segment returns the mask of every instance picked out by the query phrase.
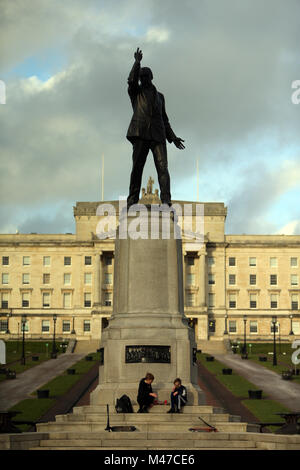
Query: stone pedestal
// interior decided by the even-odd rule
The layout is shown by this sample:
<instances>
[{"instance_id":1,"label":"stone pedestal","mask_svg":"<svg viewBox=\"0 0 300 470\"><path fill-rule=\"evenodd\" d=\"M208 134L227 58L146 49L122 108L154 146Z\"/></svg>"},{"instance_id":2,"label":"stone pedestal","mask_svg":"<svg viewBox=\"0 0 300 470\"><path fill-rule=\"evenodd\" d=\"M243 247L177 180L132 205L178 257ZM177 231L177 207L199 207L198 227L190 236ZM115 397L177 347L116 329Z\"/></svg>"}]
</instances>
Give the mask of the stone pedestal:
<instances>
[{"instance_id":1,"label":"stone pedestal","mask_svg":"<svg viewBox=\"0 0 300 470\"><path fill-rule=\"evenodd\" d=\"M104 404L114 404L125 392L135 405L139 381L150 371L155 377L152 387L158 394L158 400L169 399L174 379L180 377L188 392L188 401L190 405L205 404L205 398L197 383L197 366L193 360L196 348L194 332L188 325L183 308L182 242L178 235L179 228L169 213L153 212L154 206L143 206L143 210L127 217L120 217L120 225L117 232L115 244L114 290L113 311L108 327L103 331L101 345L103 353L103 363L99 370L99 384L91 396L91 405Z\"/></svg>"}]
</instances>

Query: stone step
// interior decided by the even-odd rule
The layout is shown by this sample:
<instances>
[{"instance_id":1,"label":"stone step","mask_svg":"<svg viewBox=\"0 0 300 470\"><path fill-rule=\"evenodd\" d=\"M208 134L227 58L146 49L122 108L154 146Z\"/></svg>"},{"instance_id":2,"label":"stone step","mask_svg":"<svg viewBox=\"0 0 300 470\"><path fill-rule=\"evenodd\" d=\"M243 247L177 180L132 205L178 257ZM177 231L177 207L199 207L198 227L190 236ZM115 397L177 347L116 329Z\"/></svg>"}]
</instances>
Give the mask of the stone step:
<instances>
[{"instance_id":1,"label":"stone step","mask_svg":"<svg viewBox=\"0 0 300 470\"><path fill-rule=\"evenodd\" d=\"M37 431L43 433L57 431L75 431L75 427L77 432L99 432L104 431L107 423L94 423L81 421L83 422L57 422L41 423L37 424ZM173 422L166 424L161 422L147 423L139 423L137 426L134 422L130 425L135 425L139 432L144 432L152 431L155 432L167 432L174 431L174 427L181 432L190 432L188 428L195 427L206 427L199 420L195 423L179 423ZM217 424L217 430L223 432L259 432L259 426L251 424L238 422L223 422ZM125 425L125 422L113 423L110 422L110 425Z\"/></svg>"},{"instance_id":2,"label":"stone step","mask_svg":"<svg viewBox=\"0 0 300 470\"><path fill-rule=\"evenodd\" d=\"M83 450L87 451L92 450L96 451L97 450L105 451L106 450L112 451L111 447L84 447L80 448L76 447L53 447L49 448L45 447L35 447L28 449L31 450L45 451L54 450L73 450L78 451ZM130 447L131 452L137 450L144 451L152 451L171 450L174 448L170 448L152 447L145 447ZM238 451L244 450L251 451L264 450L255 448L257 447L249 448L239 447L234 449L229 447L227 448L222 448L214 447L213 450L215 451L222 450L222 451L229 450L240 450ZM203 451L207 450L211 451L212 449L211 447L202 447L201 449L193 447L194 448L188 447L181 447L180 445L180 450L187 451L191 451L199 450ZM128 451L127 447L118 446L112 450L123 450ZM289 450L284 447L283 451L284 450ZM293 450L295 449L290 449Z\"/></svg>"},{"instance_id":3,"label":"stone step","mask_svg":"<svg viewBox=\"0 0 300 470\"><path fill-rule=\"evenodd\" d=\"M228 448L232 449L237 448L255 448L257 444L253 441L216 440L204 440L206 441L181 437L180 439L153 439L151 440L147 439L139 441L139 447L143 449L150 449L154 448L159 449L177 449L183 447L193 449L209 448L211 449L216 447L221 448ZM95 447L100 448L106 447L116 450L121 446L127 449L136 448L137 444L135 439L111 439L107 438L97 441L88 439L74 440L65 440L61 439L57 440L49 440L41 441L40 446L48 449L53 447L60 448L76 447L77 448L91 448Z\"/></svg>"},{"instance_id":4,"label":"stone step","mask_svg":"<svg viewBox=\"0 0 300 470\"><path fill-rule=\"evenodd\" d=\"M201 350L203 353L210 354L224 354L228 353L228 348L227 344L223 341L211 340L201 340L197 342L197 348Z\"/></svg>"},{"instance_id":5,"label":"stone step","mask_svg":"<svg viewBox=\"0 0 300 470\"><path fill-rule=\"evenodd\" d=\"M226 413L225 409L219 407L215 407L207 405L187 405L182 408L182 414L192 414L199 413L206 414L222 414ZM85 405L87 406L73 407L73 414L84 414L88 412L89 414L96 413L107 413L107 409L106 405ZM155 405L151 408L149 408L149 414L165 414L170 409L170 405ZM113 405L109 405L109 415L118 414ZM133 405L133 409L135 414L140 407L137 405Z\"/></svg>"},{"instance_id":6,"label":"stone step","mask_svg":"<svg viewBox=\"0 0 300 470\"><path fill-rule=\"evenodd\" d=\"M200 415L195 414L179 414L175 413L170 414L166 413L165 414L157 413L152 414L124 413L120 413L118 414L110 415L109 419L111 423L129 423L127 424L136 423L159 423L157 422L166 423L172 423L177 422L181 423L186 422L192 423L201 422L199 418ZM86 413L84 414L74 414L58 415L55 417L57 422L76 422L80 421L106 423L107 419L107 415L98 413ZM213 424L221 422L240 422L241 420L240 416L228 414L201 414L201 418L210 424Z\"/></svg>"},{"instance_id":7,"label":"stone step","mask_svg":"<svg viewBox=\"0 0 300 470\"><path fill-rule=\"evenodd\" d=\"M40 448L36 445L31 448L33 450L95 450L99 449L106 450L158 450L162 449L199 450L219 450L223 449L250 450L258 449L259 450L300 450L300 435L280 435L255 433L237 432L198 433L186 432L139 432L137 431L129 433L125 432L109 432L105 431L97 432L78 432L74 431L68 432L52 432L48 435L44 434L40 443Z\"/></svg>"}]
</instances>

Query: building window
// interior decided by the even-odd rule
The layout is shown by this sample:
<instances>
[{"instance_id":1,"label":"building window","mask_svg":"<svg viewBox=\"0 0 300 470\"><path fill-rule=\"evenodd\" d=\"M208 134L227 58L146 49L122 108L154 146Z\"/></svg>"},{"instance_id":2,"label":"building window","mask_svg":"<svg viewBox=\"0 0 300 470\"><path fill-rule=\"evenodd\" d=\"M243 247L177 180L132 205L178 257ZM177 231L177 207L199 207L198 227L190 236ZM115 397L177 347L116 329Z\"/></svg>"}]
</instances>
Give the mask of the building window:
<instances>
[{"instance_id":1,"label":"building window","mask_svg":"<svg viewBox=\"0 0 300 470\"><path fill-rule=\"evenodd\" d=\"M112 293L108 292L105 292L105 296L104 300L105 306L111 306L112 304Z\"/></svg>"},{"instance_id":2,"label":"building window","mask_svg":"<svg viewBox=\"0 0 300 470\"><path fill-rule=\"evenodd\" d=\"M71 308L71 293L67 292L66 292L64 293L63 294L63 307L66 308Z\"/></svg>"},{"instance_id":3,"label":"building window","mask_svg":"<svg viewBox=\"0 0 300 470\"><path fill-rule=\"evenodd\" d=\"M187 259L187 263L189 266L193 266L194 264L194 257L188 256Z\"/></svg>"},{"instance_id":4,"label":"building window","mask_svg":"<svg viewBox=\"0 0 300 470\"><path fill-rule=\"evenodd\" d=\"M236 258L234 257L229 257L229 266L236 266Z\"/></svg>"},{"instance_id":5,"label":"building window","mask_svg":"<svg viewBox=\"0 0 300 470\"><path fill-rule=\"evenodd\" d=\"M258 333L258 323L259 322L255 321L250 320L250 333Z\"/></svg>"},{"instance_id":6,"label":"building window","mask_svg":"<svg viewBox=\"0 0 300 470\"><path fill-rule=\"evenodd\" d=\"M83 329L84 332L90 332L91 328L90 325L90 321L88 320L84 320Z\"/></svg>"},{"instance_id":7,"label":"building window","mask_svg":"<svg viewBox=\"0 0 300 470\"><path fill-rule=\"evenodd\" d=\"M257 298L256 294L250 294L250 308L257 308Z\"/></svg>"},{"instance_id":8,"label":"building window","mask_svg":"<svg viewBox=\"0 0 300 470\"><path fill-rule=\"evenodd\" d=\"M271 294L270 299L270 304L271 308L277 308L278 306L278 298L277 294Z\"/></svg>"},{"instance_id":9,"label":"building window","mask_svg":"<svg viewBox=\"0 0 300 470\"><path fill-rule=\"evenodd\" d=\"M70 321L65 321L64 319L63 322L62 329L64 333L69 332L70 332Z\"/></svg>"},{"instance_id":10,"label":"building window","mask_svg":"<svg viewBox=\"0 0 300 470\"><path fill-rule=\"evenodd\" d=\"M296 274L292 274L291 277L291 286L298 286L298 275Z\"/></svg>"},{"instance_id":11,"label":"building window","mask_svg":"<svg viewBox=\"0 0 300 470\"><path fill-rule=\"evenodd\" d=\"M64 264L65 266L69 265L67 266L71 265L71 257L69 256L65 256L64 259Z\"/></svg>"},{"instance_id":12,"label":"building window","mask_svg":"<svg viewBox=\"0 0 300 470\"><path fill-rule=\"evenodd\" d=\"M50 306L50 293L44 293L42 294L43 300L43 308L49 308Z\"/></svg>"},{"instance_id":13,"label":"building window","mask_svg":"<svg viewBox=\"0 0 300 470\"><path fill-rule=\"evenodd\" d=\"M249 279L250 285L256 285L256 274L250 274Z\"/></svg>"},{"instance_id":14,"label":"building window","mask_svg":"<svg viewBox=\"0 0 300 470\"><path fill-rule=\"evenodd\" d=\"M7 309L8 307L9 294L4 292L4 293L1 294L1 308L3 309Z\"/></svg>"},{"instance_id":15,"label":"building window","mask_svg":"<svg viewBox=\"0 0 300 470\"><path fill-rule=\"evenodd\" d=\"M236 333L237 331L236 321L232 320L229 320L229 333Z\"/></svg>"},{"instance_id":16,"label":"building window","mask_svg":"<svg viewBox=\"0 0 300 470\"><path fill-rule=\"evenodd\" d=\"M44 256L43 259L43 266L50 266L51 258L50 256Z\"/></svg>"},{"instance_id":17,"label":"building window","mask_svg":"<svg viewBox=\"0 0 300 470\"><path fill-rule=\"evenodd\" d=\"M25 284L29 284L30 282L30 274L28 273L23 273L22 278L22 283Z\"/></svg>"},{"instance_id":18,"label":"building window","mask_svg":"<svg viewBox=\"0 0 300 470\"><path fill-rule=\"evenodd\" d=\"M7 273L2 273L2 284L9 284L9 274Z\"/></svg>"},{"instance_id":19,"label":"building window","mask_svg":"<svg viewBox=\"0 0 300 470\"><path fill-rule=\"evenodd\" d=\"M215 283L215 274L209 273L208 276L208 282L210 285L214 285Z\"/></svg>"},{"instance_id":20,"label":"building window","mask_svg":"<svg viewBox=\"0 0 300 470\"><path fill-rule=\"evenodd\" d=\"M236 294L229 294L229 308L236 308Z\"/></svg>"},{"instance_id":21,"label":"building window","mask_svg":"<svg viewBox=\"0 0 300 470\"><path fill-rule=\"evenodd\" d=\"M293 267L298 267L298 258L296 257L291 257L290 260L290 266Z\"/></svg>"},{"instance_id":22,"label":"building window","mask_svg":"<svg viewBox=\"0 0 300 470\"><path fill-rule=\"evenodd\" d=\"M277 267L277 258L275 257L271 257L270 260L270 267L274 268Z\"/></svg>"},{"instance_id":23,"label":"building window","mask_svg":"<svg viewBox=\"0 0 300 470\"><path fill-rule=\"evenodd\" d=\"M296 322L298 321L294 322L293 320L292 326L294 335L300 335L300 322Z\"/></svg>"},{"instance_id":24,"label":"building window","mask_svg":"<svg viewBox=\"0 0 300 470\"><path fill-rule=\"evenodd\" d=\"M105 273L104 283L107 284L112 284L112 273Z\"/></svg>"},{"instance_id":25,"label":"building window","mask_svg":"<svg viewBox=\"0 0 300 470\"><path fill-rule=\"evenodd\" d=\"M85 259L84 264L87 265L92 265L92 256L85 256Z\"/></svg>"},{"instance_id":26,"label":"building window","mask_svg":"<svg viewBox=\"0 0 300 470\"><path fill-rule=\"evenodd\" d=\"M188 273L187 276L187 285L191 286L194 285L195 285L195 275L191 273Z\"/></svg>"},{"instance_id":27,"label":"building window","mask_svg":"<svg viewBox=\"0 0 300 470\"><path fill-rule=\"evenodd\" d=\"M279 325L278 321L275 325L275 334L278 334L279 330ZM274 334L274 329L273 322L271 322L270 329L271 333Z\"/></svg>"},{"instance_id":28,"label":"building window","mask_svg":"<svg viewBox=\"0 0 300 470\"><path fill-rule=\"evenodd\" d=\"M91 307L91 293L84 293L84 307Z\"/></svg>"},{"instance_id":29,"label":"building window","mask_svg":"<svg viewBox=\"0 0 300 470\"><path fill-rule=\"evenodd\" d=\"M256 266L256 257L250 257L249 260L249 266L253 266L252 267Z\"/></svg>"},{"instance_id":30,"label":"building window","mask_svg":"<svg viewBox=\"0 0 300 470\"><path fill-rule=\"evenodd\" d=\"M9 265L9 256L2 256L2 265Z\"/></svg>"},{"instance_id":31,"label":"building window","mask_svg":"<svg viewBox=\"0 0 300 470\"><path fill-rule=\"evenodd\" d=\"M270 285L277 285L277 275L275 274L271 274L270 277Z\"/></svg>"},{"instance_id":32,"label":"building window","mask_svg":"<svg viewBox=\"0 0 300 470\"><path fill-rule=\"evenodd\" d=\"M214 320L209 320L208 325L209 334L210 333L215 333L216 323L216 321Z\"/></svg>"},{"instance_id":33,"label":"building window","mask_svg":"<svg viewBox=\"0 0 300 470\"><path fill-rule=\"evenodd\" d=\"M208 307L214 307L215 305L215 294L213 293L209 293L208 296Z\"/></svg>"},{"instance_id":34,"label":"building window","mask_svg":"<svg viewBox=\"0 0 300 470\"><path fill-rule=\"evenodd\" d=\"M215 264L215 258L213 257L209 257L207 258L208 264L208 266L214 266Z\"/></svg>"},{"instance_id":35,"label":"building window","mask_svg":"<svg viewBox=\"0 0 300 470\"><path fill-rule=\"evenodd\" d=\"M291 299L291 309L294 310L298 310L298 295L296 294L292 294Z\"/></svg>"},{"instance_id":36,"label":"building window","mask_svg":"<svg viewBox=\"0 0 300 470\"><path fill-rule=\"evenodd\" d=\"M0 332L2 333L6 333L6 332L8 329L8 321L6 320L0 320Z\"/></svg>"},{"instance_id":37,"label":"building window","mask_svg":"<svg viewBox=\"0 0 300 470\"><path fill-rule=\"evenodd\" d=\"M187 306L194 306L194 293L187 293L186 296Z\"/></svg>"},{"instance_id":38,"label":"building window","mask_svg":"<svg viewBox=\"0 0 300 470\"><path fill-rule=\"evenodd\" d=\"M229 285L235 285L236 283L236 275L234 274L229 274Z\"/></svg>"},{"instance_id":39,"label":"building window","mask_svg":"<svg viewBox=\"0 0 300 470\"><path fill-rule=\"evenodd\" d=\"M31 294L27 293L23 293L22 296L22 307L24 308L28 308L29 306L29 295Z\"/></svg>"},{"instance_id":40,"label":"building window","mask_svg":"<svg viewBox=\"0 0 300 470\"><path fill-rule=\"evenodd\" d=\"M64 273L64 285L70 285L71 283L71 274L69 273Z\"/></svg>"},{"instance_id":41,"label":"building window","mask_svg":"<svg viewBox=\"0 0 300 470\"><path fill-rule=\"evenodd\" d=\"M23 256L23 266L27 266L30 265L30 256Z\"/></svg>"},{"instance_id":42,"label":"building window","mask_svg":"<svg viewBox=\"0 0 300 470\"><path fill-rule=\"evenodd\" d=\"M112 265L112 257L110 256L106 256L105 259L105 265L108 266Z\"/></svg>"},{"instance_id":43,"label":"building window","mask_svg":"<svg viewBox=\"0 0 300 470\"><path fill-rule=\"evenodd\" d=\"M50 321L48 320L42 320L42 333L49 333L50 329Z\"/></svg>"},{"instance_id":44,"label":"building window","mask_svg":"<svg viewBox=\"0 0 300 470\"><path fill-rule=\"evenodd\" d=\"M50 273L43 273L43 284L49 284L50 282Z\"/></svg>"},{"instance_id":45,"label":"building window","mask_svg":"<svg viewBox=\"0 0 300 470\"><path fill-rule=\"evenodd\" d=\"M92 283L92 274L90 273L84 273L84 284L89 285L93 284Z\"/></svg>"}]
</instances>

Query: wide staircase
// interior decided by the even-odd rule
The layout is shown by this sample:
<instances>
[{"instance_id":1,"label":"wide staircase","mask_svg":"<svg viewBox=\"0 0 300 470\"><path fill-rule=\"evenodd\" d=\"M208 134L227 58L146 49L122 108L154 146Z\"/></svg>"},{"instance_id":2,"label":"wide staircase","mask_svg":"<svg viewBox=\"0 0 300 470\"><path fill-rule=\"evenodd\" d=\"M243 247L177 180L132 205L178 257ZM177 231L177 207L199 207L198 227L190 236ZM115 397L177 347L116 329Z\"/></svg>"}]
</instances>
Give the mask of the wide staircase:
<instances>
[{"instance_id":1,"label":"wide staircase","mask_svg":"<svg viewBox=\"0 0 300 470\"><path fill-rule=\"evenodd\" d=\"M197 343L197 348L201 350L203 353L212 354L227 354L232 352L230 342L228 339L219 341L221 340L207 339L209 340L199 340Z\"/></svg>"},{"instance_id":2,"label":"wide staircase","mask_svg":"<svg viewBox=\"0 0 300 470\"><path fill-rule=\"evenodd\" d=\"M117 413L110 406L109 427L120 426L134 426L136 431L110 432L106 430L107 424L107 410L105 405L75 407L72 414L60 415L56 416L56 421L37 424L37 436L41 436L39 443L31 447L32 450L125 450L157 450L161 449L192 450L225 449L248 450L269 449L300 450L300 435L291 436L277 435L269 433L259 433L259 426L255 424L242 423L240 417L228 414L224 409L210 406L185 406L181 414L167 414L169 407L165 405L155 405L149 413L143 414L136 413L138 406L134 406L134 413ZM208 432L209 427L198 418L200 417L211 426L215 427L217 431ZM191 431L191 428L204 428L203 432Z\"/></svg>"}]
</instances>

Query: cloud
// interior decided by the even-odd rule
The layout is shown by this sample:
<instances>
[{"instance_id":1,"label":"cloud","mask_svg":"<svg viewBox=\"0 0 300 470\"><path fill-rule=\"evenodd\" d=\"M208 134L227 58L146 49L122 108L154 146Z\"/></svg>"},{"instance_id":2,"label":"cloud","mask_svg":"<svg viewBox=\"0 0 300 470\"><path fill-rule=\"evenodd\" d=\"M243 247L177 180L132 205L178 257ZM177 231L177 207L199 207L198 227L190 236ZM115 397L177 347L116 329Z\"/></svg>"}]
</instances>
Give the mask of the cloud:
<instances>
[{"instance_id":1,"label":"cloud","mask_svg":"<svg viewBox=\"0 0 300 470\"><path fill-rule=\"evenodd\" d=\"M145 38L146 42L154 42L161 43L166 41L169 39L170 33L167 29L154 27L152 27L148 29L148 30Z\"/></svg>"},{"instance_id":2,"label":"cloud","mask_svg":"<svg viewBox=\"0 0 300 470\"><path fill-rule=\"evenodd\" d=\"M267 215L271 207L279 203L282 196L298 185L300 174L300 162L284 162L279 168L272 169L262 164L258 169L256 165L249 165L245 170L240 172L241 181L235 193L228 203L229 211L227 219L227 227L230 233L239 233L242 227L242 233L266 234L271 233L285 233L293 229L295 234L299 226L294 223L289 223L282 227L282 222L280 218L275 218L271 221L268 220ZM295 199L293 203L295 207L299 205Z\"/></svg>"},{"instance_id":3,"label":"cloud","mask_svg":"<svg viewBox=\"0 0 300 470\"><path fill-rule=\"evenodd\" d=\"M295 235L299 235L300 233L300 220L293 220L279 229L277 230L276 234Z\"/></svg>"},{"instance_id":4,"label":"cloud","mask_svg":"<svg viewBox=\"0 0 300 470\"><path fill-rule=\"evenodd\" d=\"M222 198L228 205L228 230L242 231L276 229L271 222L265 223L268 212L289 187L288 181L298 184L292 173L282 171L283 156L287 148L297 149L300 145L298 128L300 108L291 103L291 82L299 77L298 57L300 4L291 0L288 9L280 0L238 2L233 0L226 2L208 0L183 2L166 0L162 3L147 0L141 10L139 1L61 1L27 0L25 9L24 2L3 0L0 7L0 42L6 44L0 70L10 70L22 61L37 54L46 58L49 48L65 51L65 64L45 81L36 70L26 79L11 76L7 83L7 103L1 107L0 126L1 149L0 154L1 202L7 209L11 204L20 209L34 212L37 203L44 207L65 202L71 207L78 200L99 200L101 192L101 155L105 154L105 198L114 199L127 194L131 167L131 145L125 138L132 111L127 94L127 77L133 62L133 53L139 45L144 53L143 63L153 69L155 86L165 94L167 110L173 130L186 141L186 150L181 152L169 144L168 149L173 198L194 198L196 193L192 191L197 157L202 184L201 196L210 201ZM150 155L144 173L143 186L151 173L157 183L155 166ZM31 231L38 231L39 219L29 218L28 223L35 225ZM53 230L60 230L63 224L53 217ZM245 206L249 217L245 219Z\"/></svg>"}]
</instances>

